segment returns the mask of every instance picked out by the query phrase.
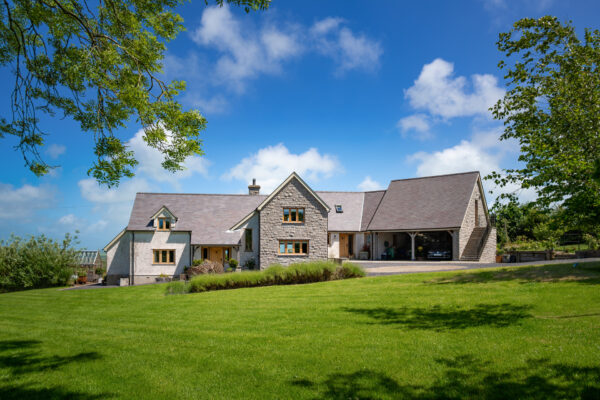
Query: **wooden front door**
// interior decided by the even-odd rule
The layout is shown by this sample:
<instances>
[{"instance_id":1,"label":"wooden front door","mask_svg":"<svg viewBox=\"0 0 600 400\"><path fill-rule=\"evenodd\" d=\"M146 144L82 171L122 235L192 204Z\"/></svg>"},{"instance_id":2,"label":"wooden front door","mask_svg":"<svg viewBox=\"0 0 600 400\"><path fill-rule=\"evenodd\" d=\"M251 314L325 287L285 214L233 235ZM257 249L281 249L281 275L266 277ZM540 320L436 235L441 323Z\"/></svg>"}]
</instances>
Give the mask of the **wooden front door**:
<instances>
[{"instance_id":1,"label":"wooden front door","mask_svg":"<svg viewBox=\"0 0 600 400\"><path fill-rule=\"evenodd\" d=\"M211 261L223 264L224 260L223 253L223 248L219 247L211 247L209 250L209 258Z\"/></svg>"},{"instance_id":2,"label":"wooden front door","mask_svg":"<svg viewBox=\"0 0 600 400\"><path fill-rule=\"evenodd\" d=\"M348 241L349 235L347 234L340 233L339 236L339 257L342 258L348 258L349 253L348 252Z\"/></svg>"}]
</instances>

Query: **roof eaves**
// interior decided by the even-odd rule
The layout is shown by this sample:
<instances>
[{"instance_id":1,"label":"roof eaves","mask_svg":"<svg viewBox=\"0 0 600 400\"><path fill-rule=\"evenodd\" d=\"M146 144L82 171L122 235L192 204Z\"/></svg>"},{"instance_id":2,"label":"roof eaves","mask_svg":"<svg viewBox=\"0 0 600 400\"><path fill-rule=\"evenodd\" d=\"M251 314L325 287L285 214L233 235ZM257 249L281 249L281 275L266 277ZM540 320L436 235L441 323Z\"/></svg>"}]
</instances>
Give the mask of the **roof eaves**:
<instances>
[{"instance_id":1,"label":"roof eaves","mask_svg":"<svg viewBox=\"0 0 600 400\"><path fill-rule=\"evenodd\" d=\"M253 210L241 220L234 225L230 228L228 228L232 231L238 230L239 229L255 215L257 211L255 210Z\"/></svg>"},{"instance_id":2,"label":"roof eaves","mask_svg":"<svg viewBox=\"0 0 600 400\"><path fill-rule=\"evenodd\" d=\"M166 205L162 205L160 209L150 217L150 219L154 219L164 210L166 210L171 216L177 220L178 219L176 215L172 212L170 211Z\"/></svg>"},{"instance_id":3,"label":"roof eaves","mask_svg":"<svg viewBox=\"0 0 600 400\"><path fill-rule=\"evenodd\" d=\"M111 247L127 232L127 228L125 228L114 237L103 249L106 252Z\"/></svg>"}]
</instances>

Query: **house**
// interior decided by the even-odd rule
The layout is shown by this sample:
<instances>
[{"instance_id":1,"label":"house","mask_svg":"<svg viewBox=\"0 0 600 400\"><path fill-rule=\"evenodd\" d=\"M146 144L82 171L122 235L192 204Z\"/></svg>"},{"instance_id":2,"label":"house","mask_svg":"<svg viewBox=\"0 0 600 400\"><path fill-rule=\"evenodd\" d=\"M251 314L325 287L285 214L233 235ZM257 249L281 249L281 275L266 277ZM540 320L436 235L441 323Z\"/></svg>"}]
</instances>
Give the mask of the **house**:
<instances>
[{"instance_id":1,"label":"house","mask_svg":"<svg viewBox=\"0 0 600 400\"><path fill-rule=\"evenodd\" d=\"M125 278L128 284L152 282L159 275L177 276L195 259L208 259L223 264L233 257L242 265L253 263L262 269L274 263L286 265L294 262L332 258L397 259L446 259L468 261L494 262L497 233L491 223L479 172L462 173L391 181L386 190L363 192L340 192L314 191L294 172L269 195L260 195L260 187L254 179L245 195L137 193L128 225L106 246L109 284L117 283Z\"/></svg>"}]
</instances>

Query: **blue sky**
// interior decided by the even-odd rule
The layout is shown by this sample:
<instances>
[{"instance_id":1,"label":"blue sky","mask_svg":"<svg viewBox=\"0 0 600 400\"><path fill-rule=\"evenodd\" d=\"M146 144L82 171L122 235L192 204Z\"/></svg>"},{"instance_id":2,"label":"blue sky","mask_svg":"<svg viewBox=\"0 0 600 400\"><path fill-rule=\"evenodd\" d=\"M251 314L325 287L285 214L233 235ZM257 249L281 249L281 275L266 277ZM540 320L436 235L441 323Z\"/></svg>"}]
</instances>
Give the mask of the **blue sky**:
<instances>
[{"instance_id":1,"label":"blue sky","mask_svg":"<svg viewBox=\"0 0 600 400\"><path fill-rule=\"evenodd\" d=\"M187 29L169 47L165 63L165 77L186 80L189 88L181 100L185 106L198 108L209 120L203 135L205 156L187 159L186 171L173 175L160 169L160 155L144 146L139 126L133 125L119 133L141 160L134 179L124 180L116 190L99 187L86 173L93 159L91 134L80 132L78 125L68 120L42 119L43 128L50 133L42 153L51 164L61 166L45 177L37 178L25 168L12 138L3 138L0 177L0 237L43 233L56 238L78 229L82 248L101 248L126 225L136 191L211 193L245 193L249 181L254 177L267 193L294 169L317 190L371 190L385 187L393 179L475 170L485 173L515 165L518 155L516 144L497 141L502 125L492 120L487 108L504 93L504 82L497 66L500 56L495 45L499 32L507 31L518 18L554 15L564 21L572 20L580 34L585 27L598 29L600 3L593 1L528 0L418 1L274 1L267 12L245 14L242 9L206 7L201 0L179 8ZM0 102L3 117L10 113L8 89ZM9 69L0 70L6 82L12 81ZM522 199L530 199L534 194L522 191Z\"/></svg>"}]
</instances>

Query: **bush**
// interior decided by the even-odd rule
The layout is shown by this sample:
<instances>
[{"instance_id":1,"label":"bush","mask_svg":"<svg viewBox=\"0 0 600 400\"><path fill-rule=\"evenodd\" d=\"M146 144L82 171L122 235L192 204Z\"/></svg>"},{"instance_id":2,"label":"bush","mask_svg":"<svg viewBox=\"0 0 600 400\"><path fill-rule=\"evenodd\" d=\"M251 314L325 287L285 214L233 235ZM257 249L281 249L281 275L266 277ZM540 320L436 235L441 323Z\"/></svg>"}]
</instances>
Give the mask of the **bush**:
<instances>
[{"instance_id":1,"label":"bush","mask_svg":"<svg viewBox=\"0 0 600 400\"><path fill-rule=\"evenodd\" d=\"M193 260L192 264L193 266L197 266L201 265L204 261L203 259L197 259Z\"/></svg>"},{"instance_id":2,"label":"bush","mask_svg":"<svg viewBox=\"0 0 600 400\"><path fill-rule=\"evenodd\" d=\"M224 273L224 268L222 264L218 263L208 260L203 260L198 266L195 262L199 260L194 260L194 265L188 269L188 275L192 276L206 274Z\"/></svg>"},{"instance_id":3,"label":"bush","mask_svg":"<svg viewBox=\"0 0 600 400\"><path fill-rule=\"evenodd\" d=\"M188 292L188 289L186 284L185 281L172 281L167 284L166 290L166 294L172 295L175 294L184 294Z\"/></svg>"},{"instance_id":4,"label":"bush","mask_svg":"<svg viewBox=\"0 0 600 400\"><path fill-rule=\"evenodd\" d=\"M236 269L238 265L238 261L235 259L232 258L228 260L228 261L230 268L231 268L235 270Z\"/></svg>"},{"instance_id":5,"label":"bush","mask_svg":"<svg viewBox=\"0 0 600 400\"><path fill-rule=\"evenodd\" d=\"M195 276L186 287L187 291L194 293L216 290L231 289L248 287L307 283L361 277L365 276L365 273L360 266L350 263L345 263L341 266L335 264L331 262L320 261L293 264L288 267L284 267L280 265L273 265L262 271L247 271L237 274L226 274L220 275L208 274ZM171 293L169 288L167 288L167 293Z\"/></svg>"},{"instance_id":6,"label":"bush","mask_svg":"<svg viewBox=\"0 0 600 400\"><path fill-rule=\"evenodd\" d=\"M362 267L356 264L350 262L346 262L336 270L337 279L347 279L352 278L365 277L366 273Z\"/></svg>"},{"instance_id":7,"label":"bush","mask_svg":"<svg viewBox=\"0 0 600 400\"><path fill-rule=\"evenodd\" d=\"M256 261L252 258L247 260L246 261L243 266L246 269L250 270L254 270L256 267Z\"/></svg>"},{"instance_id":8,"label":"bush","mask_svg":"<svg viewBox=\"0 0 600 400\"><path fill-rule=\"evenodd\" d=\"M100 267L98 267L97 269L96 267L95 274L98 275L103 276L105 274L106 270L104 268Z\"/></svg>"},{"instance_id":9,"label":"bush","mask_svg":"<svg viewBox=\"0 0 600 400\"><path fill-rule=\"evenodd\" d=\"M72 243L76 238L67 234L61 243L48 238L43 235L36 237L32 236L27 240L12 235L8 241L0 241L0 291L10 291L68 285L77 263L76 251L72 247Z\"/></svg>"}]
</instances>

